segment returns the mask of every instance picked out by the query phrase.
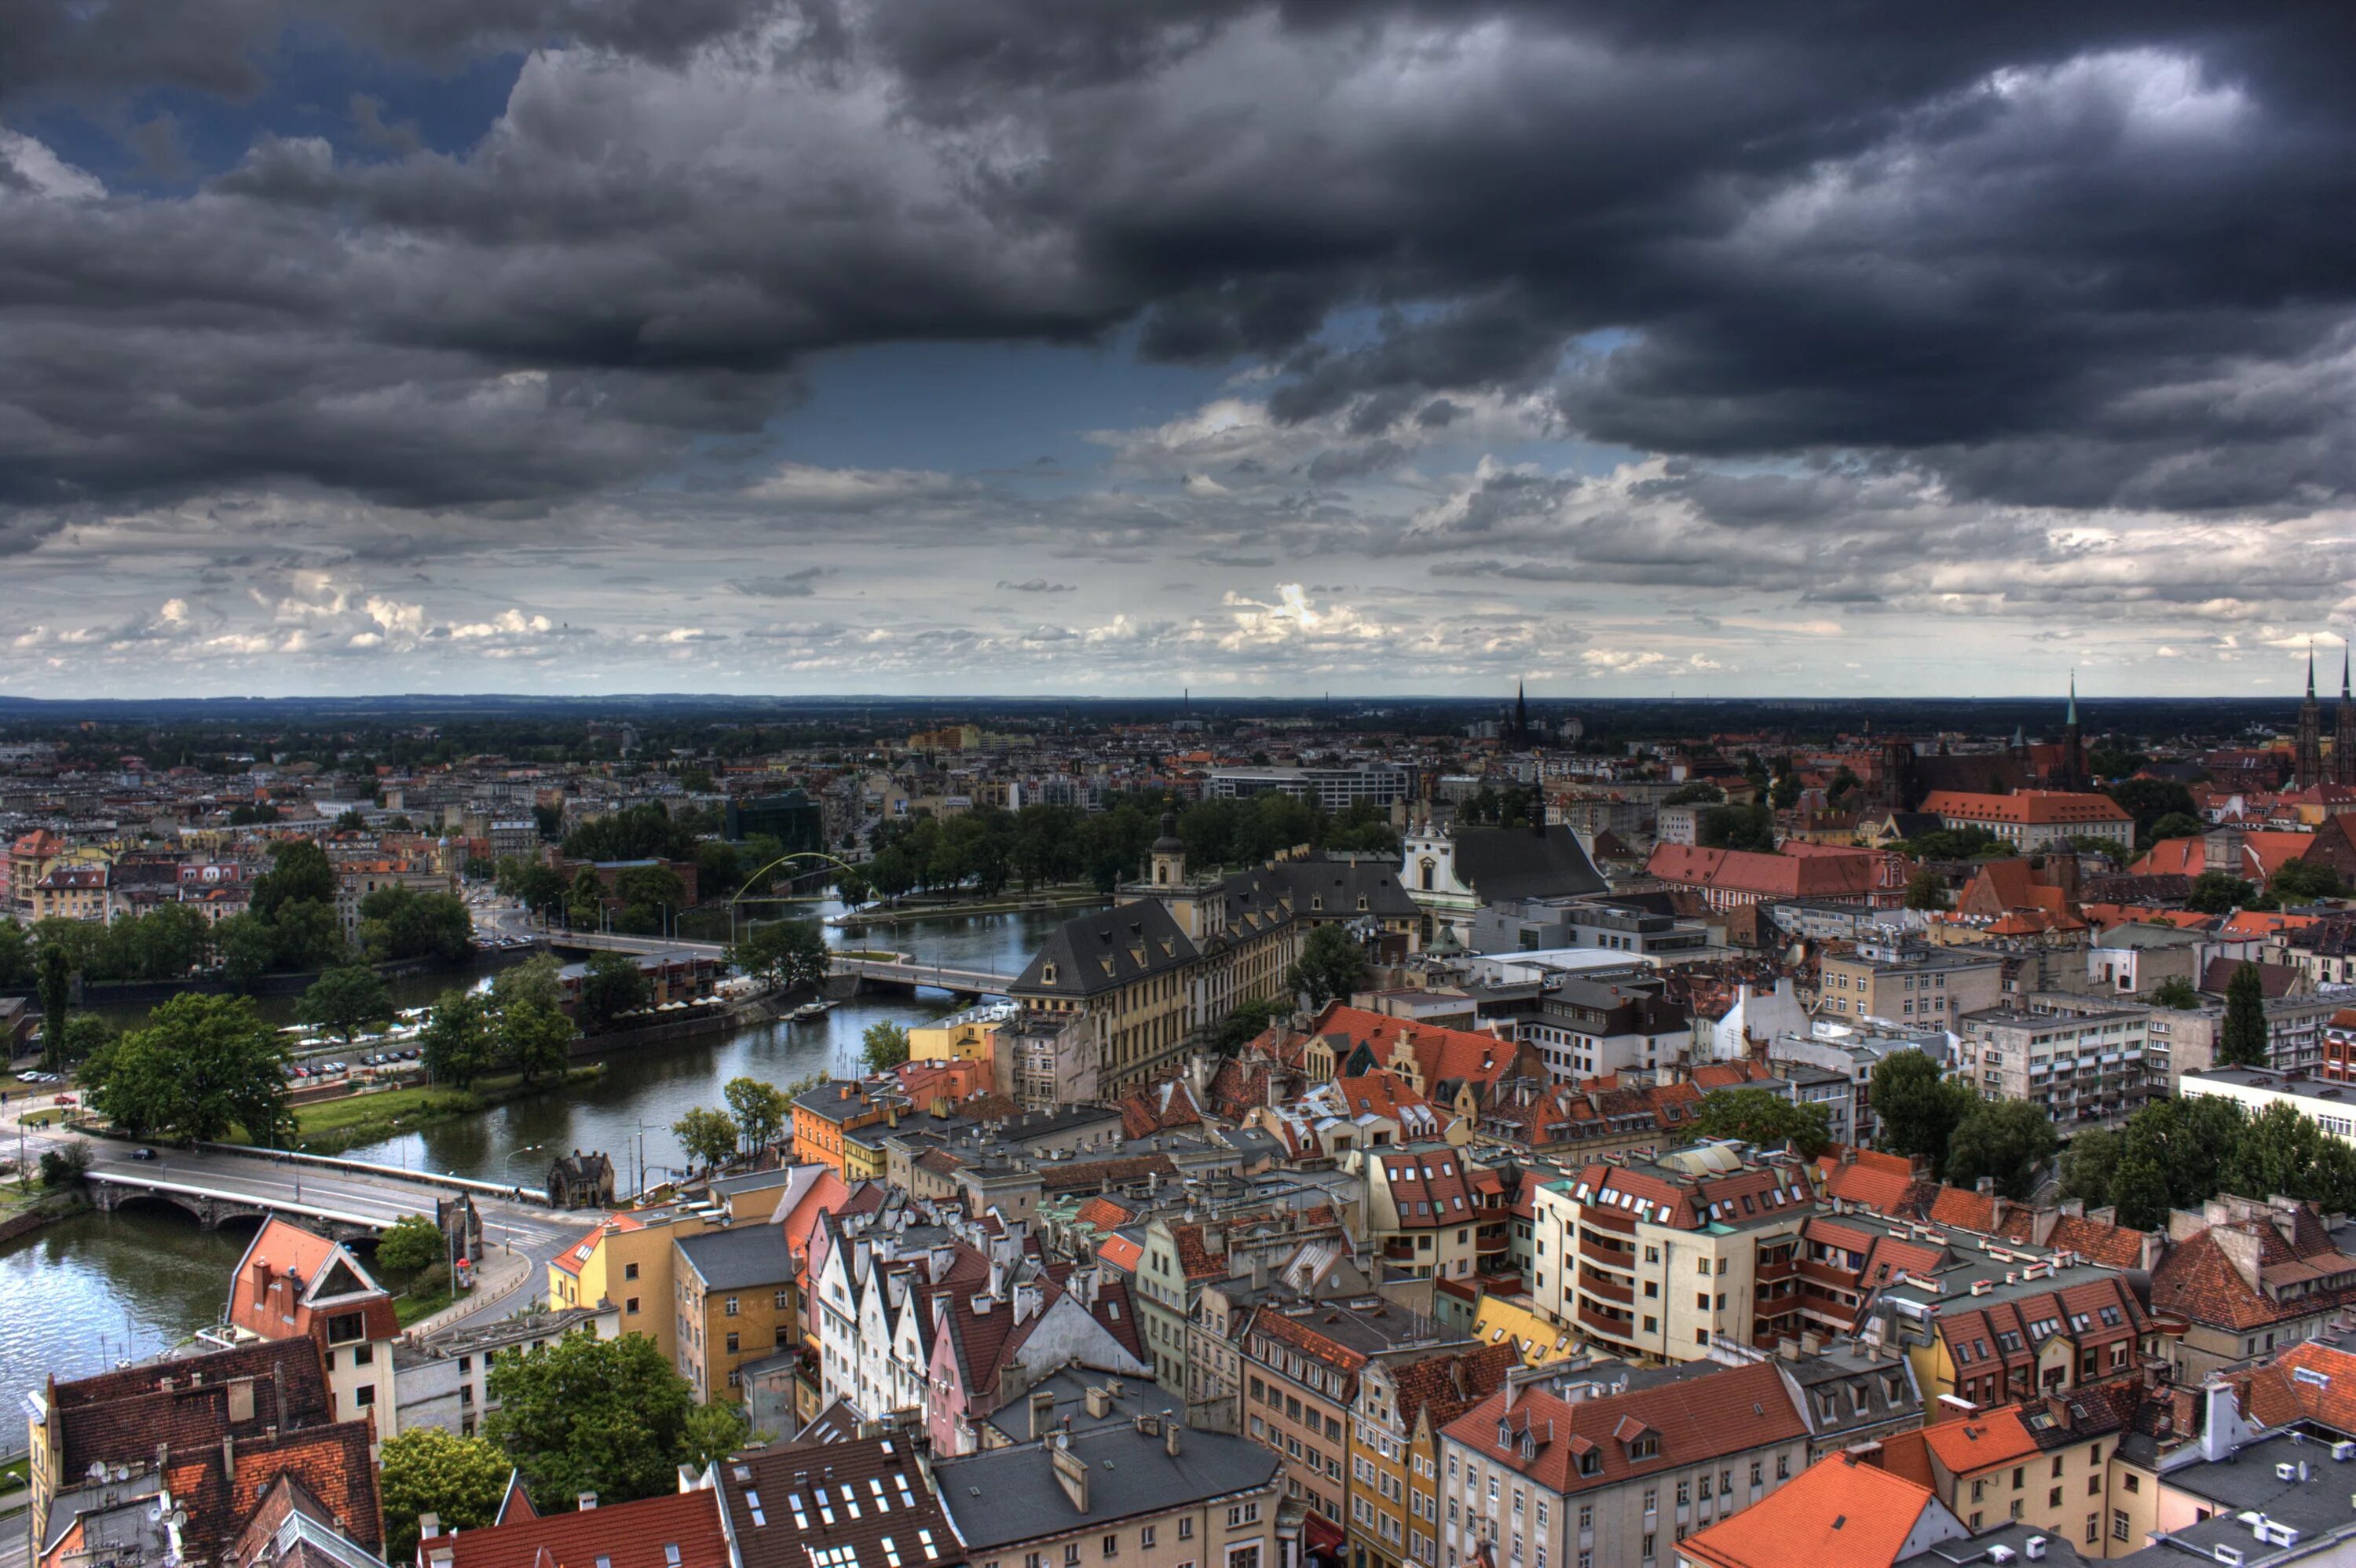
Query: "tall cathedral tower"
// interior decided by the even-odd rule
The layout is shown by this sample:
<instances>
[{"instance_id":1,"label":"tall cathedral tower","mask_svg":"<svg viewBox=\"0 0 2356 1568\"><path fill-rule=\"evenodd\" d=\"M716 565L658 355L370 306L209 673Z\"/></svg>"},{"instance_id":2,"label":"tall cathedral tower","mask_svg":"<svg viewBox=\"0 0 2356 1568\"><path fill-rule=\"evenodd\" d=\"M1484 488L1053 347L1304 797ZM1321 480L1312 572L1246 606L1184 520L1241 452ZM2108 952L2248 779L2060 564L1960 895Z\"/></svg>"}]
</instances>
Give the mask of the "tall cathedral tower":
<instances>
[{"instance_id":1,"label":"tall cathedral tower","mask_svg":"<svg viewBox=\"0 0 2356 1568\"><path fill-rule=\"evenodd\" d=\"M2305 699L2298 711L2295 744L2293 784L2295 788L2303 789L2323 782L2325 778L2320 742L2320 707L2315 692L2313 650L2310 643L2308 652L2308 669Z\"/></svg>"},{"instance_id":2,"label":"tall cathedral tower","mask_svg":"<svg viewBox=\"0 0 2356 1568\"><path fill-rule=\"evenodd\" d=\"M2332 781L2342 785L2356 786L2356 700L2351 700L2351 657L2348 644L2343 639L2343 667L2342 689L2334 712L2334 736L2330 772Z\"/></svg>"},{"instance_id":3,"label":"tall cathedral tower","mask_svg":"<svg viewBox=\"0 0 2356 1568\"><path fill-rule=\"evenodd\" d=\"M2074 669L2070 677L2070 693L2063 734L2062 788L2071 792L2086 789L2086 781L2081 724L2075 692Z\"/></svg>"},{"instance_id":4,"label":"tall cathedral tower","mask_svg":"<svg viewBox=\"0 0 2356 1568\"><path fill-rule=\"evenodd\" d=\"M1526 683L1518 681L1514 727L1514 743L1522 748L1529 747L1533 742L1526 695Z\"/></svg>"}]
</instances>

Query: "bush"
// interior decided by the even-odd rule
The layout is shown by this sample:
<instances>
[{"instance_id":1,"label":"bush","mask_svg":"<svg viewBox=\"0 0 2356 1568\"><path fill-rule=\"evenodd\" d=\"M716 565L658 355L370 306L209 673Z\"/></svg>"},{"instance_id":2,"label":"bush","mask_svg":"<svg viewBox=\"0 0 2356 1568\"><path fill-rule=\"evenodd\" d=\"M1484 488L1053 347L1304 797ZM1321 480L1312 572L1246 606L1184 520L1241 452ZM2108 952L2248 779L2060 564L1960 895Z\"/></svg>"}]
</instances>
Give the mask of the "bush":
<instances>
[{"instance_id":1,"label":"bush","mask_svg":"<svg viewBox=\"0 0 2356 1568\"><path fill-rule=\"evenodd\" d=\"M39 1157L38 1167L43 1186L54 1189L78 1184L89 1170L91 1161L88 1147L79 1140L61 1148L44 1151Z\"/></svg>"}]
</instances>

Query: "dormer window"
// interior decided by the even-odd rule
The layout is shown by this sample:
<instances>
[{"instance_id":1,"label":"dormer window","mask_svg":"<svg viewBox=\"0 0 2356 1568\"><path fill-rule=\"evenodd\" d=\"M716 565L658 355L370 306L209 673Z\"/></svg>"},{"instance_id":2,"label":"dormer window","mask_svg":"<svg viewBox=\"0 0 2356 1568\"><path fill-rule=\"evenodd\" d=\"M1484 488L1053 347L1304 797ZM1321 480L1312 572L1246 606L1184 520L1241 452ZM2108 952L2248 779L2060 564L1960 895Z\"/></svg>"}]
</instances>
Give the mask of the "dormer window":
<instances>
[{"instance_id":1,"label":"dormer window","mask_svg":"<svg viewBox=\"0 0 2356 1568\"><path fill-rule=\"evenodd\" d=\"M1053 987L1056 982L1056 966L1051 963L1043 965L1041 976L1041 984Z\"/></svg>"},{"instance_id":2,"label":"dormer window","mask_svg":"<svg viewBox=\"0 0 2356 1568\"><path fill-rule=\"evenodd\" d=\"M1629 1445L1629 1453L1631 1460L1641 1460L1657 1456L1659 1450L1659 1439L1656 1434L1648 1433L1640 1436Z\"/></svg>"},{"instance_id":3,"label":"dormer window","mask_svg":"<svg viewBox=\"0 0 2356 1568\"><path fill-rule=\"evenodd\" d=\"M1602 1471L1602 1463L1601 1450L1591 1449L1580 1456L1579 1472L1582 1476L1599 1476Z\"/></svg>"}]
</instances>

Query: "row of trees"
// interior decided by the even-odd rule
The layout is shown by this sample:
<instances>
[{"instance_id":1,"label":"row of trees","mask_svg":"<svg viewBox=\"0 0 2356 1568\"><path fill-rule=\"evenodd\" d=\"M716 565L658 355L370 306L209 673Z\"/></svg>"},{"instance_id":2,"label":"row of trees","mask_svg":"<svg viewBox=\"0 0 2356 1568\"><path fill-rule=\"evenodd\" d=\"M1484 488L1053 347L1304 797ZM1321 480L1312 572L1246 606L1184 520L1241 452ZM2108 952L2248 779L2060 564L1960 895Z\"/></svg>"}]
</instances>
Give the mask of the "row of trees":
<instances>
[{"instance_id":1,"label":"row of trees","mask_svg":"<svg viewBox=\"0 0 2356 1568\"><path fill-rule=\"evenodd\" d=\"M2062 1192L2094 1206L2115 1205L2121 1224L2148 1230L2162 1227L2170 1210L2196 1208L2213 1194L2231 1193L2259 1200L2278 1195L2316 1201L2330 1212L2356 1208L2356 1148L2323 1132L2312 1119L2278 1102L2253 1117L2238 1102L2212 1096L2157 1100L2132 1115L2121 1130L2090 1129L2076 1134L2060 1163Z\"/></svg>"},{"instance_id":2,"label":"row of trees","mask_svg":"<svg viewBox=\"0 0 2356 1568\"><path fill-rule=\"evenodd\" d=\"M781 1088L746 1075L731 1080L722 1091L729 1110L703 1107L689 1110L671 1127L689 1157L712 1170L743 1152L757 1157L782 1138L790 1127L792 1096L816 1082L815 1078ZM897 1027L885 1024L870 1028L871 1047L877 1029ZM901 1034L902 1060L905 1059L905 1031Z\"/></svg>"},{"instance_id":3,"label":"row of trees","mask_svg":"<svg viewBox=\"0 0 2356 1568\"><path fill-rule=\"evenodd\" d=\"M727 1401L698 1404L686 1380L665 1361L654 1341L639 1333L605 1340L586 1332L564 1335L534 1350L498 1356L488 1374L487 1392L496 1405L478 1437L463 1437L432 1426L402 1433L383 1442L380 1481L390 1561L406 1561L416 1553L418 1515L432 1511L445 1530L478 1530L495 1521L510 1471L519 1471L537 1506L552 1510L585 1493L610 1506L675 1490L680 1466L706 1467L745 1445L754 1435L740 1407Z\"/></svg>"}]
</instances>

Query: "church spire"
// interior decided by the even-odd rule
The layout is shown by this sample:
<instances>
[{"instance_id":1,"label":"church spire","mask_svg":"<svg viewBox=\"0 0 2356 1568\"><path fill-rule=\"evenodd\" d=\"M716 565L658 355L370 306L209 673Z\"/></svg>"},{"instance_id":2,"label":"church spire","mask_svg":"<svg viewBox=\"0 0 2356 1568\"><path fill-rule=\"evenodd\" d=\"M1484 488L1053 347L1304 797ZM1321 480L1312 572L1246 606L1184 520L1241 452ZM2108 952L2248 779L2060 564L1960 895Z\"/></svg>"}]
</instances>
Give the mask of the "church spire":
<instances>
[{"instance_id":1,"label":"church spire","mask_svg":"<svg viewBox=\"0 0 2356 1568\"><path fill-rule=\"evenodd\" d=\"M2307 644L2307 680L2306 696L2311 702L2315 698L2314 661L2311 637Z\"/></svg>"},{"instance_id":2,"label":"church spire","mask_svg":"<svg viewBox=\"0 0 2356 1568\"><path fill-rule=\"evenodd\" d=\"M2350 646L2347 639L2343 637L2343 668L2342 689L2340 698L2343 704L2351 699L2351 666Z\"/></svg>"},{"instance_id":3,"label":"church spire","mask_svg":"<svg viewBox=\"0 0 2356 1568\"><path fill-rule=\"evenodd\" d=\"M2074 668L2070 673L2069 692L2069 699L2065 721L2067 725L2074 726L2079 723L2075 689Z\"/></svg>"}]
</instances>

